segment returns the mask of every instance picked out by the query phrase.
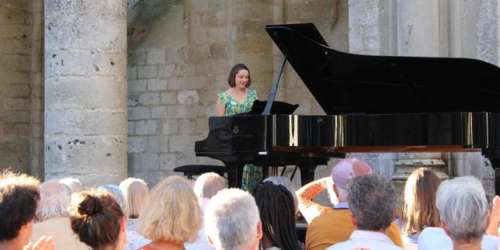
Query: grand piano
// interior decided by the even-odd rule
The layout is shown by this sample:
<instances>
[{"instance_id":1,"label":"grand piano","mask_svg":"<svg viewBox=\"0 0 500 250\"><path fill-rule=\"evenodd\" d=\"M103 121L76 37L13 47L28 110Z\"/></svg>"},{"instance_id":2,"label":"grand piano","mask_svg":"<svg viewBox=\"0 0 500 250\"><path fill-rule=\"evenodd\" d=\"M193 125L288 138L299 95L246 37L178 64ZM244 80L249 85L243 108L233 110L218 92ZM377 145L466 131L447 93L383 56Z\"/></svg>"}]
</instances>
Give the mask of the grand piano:
<instances>
[{"instance_id":1,"label":"grand piano","mask_svg":"<svg viewBox=\"0 0 500 250\"><path fill-rule=\"evenodd\" d=\"M240 186L243 166L249 162L259 166L273 166L294 165L299 167L303 184L313 180L315 167L327 163L330 157L352 152L457 152L480 151L491 161L496 173L495 184L496 192L500 193L499 171L500 167L500 67L476 59L417 57L376 56L350 54L329 48L326 42L313 24L287 24L283 25L269 25L264 28L323 109L327 115L297 115L286 113L280 114L280 106L274 102L275 93L268 98L266 112L262 114L249 114L226 117L209 117L209 133L206 139L195 143L196 156L207 156L222 161L228 169L228 181L230 186ZM274 83L273 90L277 89L279 78Z\"/></svg>"}]
</instances>

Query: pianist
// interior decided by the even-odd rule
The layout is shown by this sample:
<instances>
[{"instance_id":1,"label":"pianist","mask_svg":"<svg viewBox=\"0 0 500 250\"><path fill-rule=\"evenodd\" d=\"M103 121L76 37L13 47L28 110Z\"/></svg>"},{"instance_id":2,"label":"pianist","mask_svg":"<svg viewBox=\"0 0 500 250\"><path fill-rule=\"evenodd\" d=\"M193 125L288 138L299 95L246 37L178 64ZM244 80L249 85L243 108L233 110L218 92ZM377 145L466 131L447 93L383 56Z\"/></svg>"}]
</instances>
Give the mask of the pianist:
<instances>
[{"instance_id":1,"label":"pianist","mask_svg":"<svg viewBox=\"0 0 500 250\"><path fill-rule=\"evenodd\" d=\"M216 103L216 113L220 116L228 116L250 112L254 103L257 99L257 94L255 90L250 88L251 80L250 72L247 66L243 64L236 64L231 68L228 78L228 82L229 88L219 94ZM244 168L242 184L243 189L251 191L262 176L262 169L248 163Z\"/></svg>"}]
</instances>

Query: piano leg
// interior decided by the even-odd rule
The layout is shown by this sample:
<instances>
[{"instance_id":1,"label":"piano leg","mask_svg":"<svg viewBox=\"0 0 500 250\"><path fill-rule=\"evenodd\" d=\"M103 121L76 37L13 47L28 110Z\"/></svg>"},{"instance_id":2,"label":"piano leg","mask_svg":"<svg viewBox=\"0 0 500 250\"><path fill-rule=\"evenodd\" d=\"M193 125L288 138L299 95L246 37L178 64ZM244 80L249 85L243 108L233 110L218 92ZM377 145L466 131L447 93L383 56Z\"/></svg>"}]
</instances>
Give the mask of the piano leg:
<instances>
[{"instance_id":1,"label":"piano leg","mask_svg":"<svg viewBox=\"0 0 500 250\"><path fill-rule=\"evenodd\" d=\"M300 164L299 167L301 175L301 182L302 186L314 180L314 176L316 165L310 164Z\"/></svg>"},{"instance_id":2,"label":"piano leg","mask_svg":"<svg viewBox=\"0 0 500 250\"><path fill-rule=\"evenodd\" d=\"M244 164L236 163L232 163L234 164L227 164L226 167L228 167L228 172L227 170L228 176L228 186L231 187L240 188L242 183L242 179L243 171Z\"/></svg>"}]
</instances>

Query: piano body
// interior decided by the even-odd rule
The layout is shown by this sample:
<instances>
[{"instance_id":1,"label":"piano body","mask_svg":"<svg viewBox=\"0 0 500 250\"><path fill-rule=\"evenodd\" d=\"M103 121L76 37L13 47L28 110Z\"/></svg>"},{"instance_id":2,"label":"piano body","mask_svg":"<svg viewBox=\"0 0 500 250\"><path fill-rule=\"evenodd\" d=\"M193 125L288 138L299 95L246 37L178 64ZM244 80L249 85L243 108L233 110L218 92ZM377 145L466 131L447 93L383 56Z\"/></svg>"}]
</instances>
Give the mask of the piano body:
<instances>
[{"instance_id":1,"label":"piano body","mask_svg":"<svg viewBox=\"0 0 500 250\"><path fill-rule=\"evenodd\" d=\"M352 152L453 152L480 151L491 161L496 173L500 173L500 67L476 59L379 56L356 55L330 49L313 24L266 25L266 30L326 113L320 116L283 114L261 114L220 117L209 117L209 134L205 140L195 142L196 156L206 156L220 160L228 167L229 186L240 186L243 166L247 163L263 166L297 165L300 169L303 184L314 179L314 170L317 165L325 164L331 156ZM500 193L500 182L495 178L496 193Z\"/></svg>"}]
</instances>

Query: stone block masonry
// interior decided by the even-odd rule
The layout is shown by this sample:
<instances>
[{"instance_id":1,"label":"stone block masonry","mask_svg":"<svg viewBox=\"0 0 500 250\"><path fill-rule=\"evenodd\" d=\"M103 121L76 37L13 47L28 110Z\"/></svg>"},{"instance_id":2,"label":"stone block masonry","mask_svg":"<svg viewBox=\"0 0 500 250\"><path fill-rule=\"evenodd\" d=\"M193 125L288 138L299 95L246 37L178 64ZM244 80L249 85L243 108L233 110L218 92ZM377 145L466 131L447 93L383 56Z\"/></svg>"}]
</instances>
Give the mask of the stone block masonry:
<instances>
[{"instance_id":1,"label":"stone block masonry","mask_svg":"<svg viewBox=\"0 0 500 250\"><path fill-rule=\"evenodd\" d=\"M45 97L45 129L44 133L45 173L46 178L59 178L67 176L74 176L81 179L87 185L98 185L110 183L117 183L127 177L127 82L126 78L127 70L126 22L127 0L97 1L92 0L70 1L46 0L45 5ZM143 134L155 129L154 124L140 127ZM149 97L143 98L149 101L155 99ZM131 111L131 116L136 115Z\"/></svg>"}]
</instances>

